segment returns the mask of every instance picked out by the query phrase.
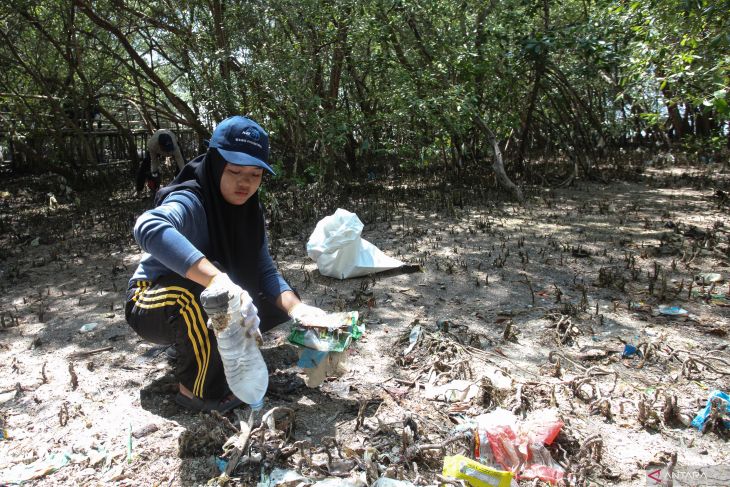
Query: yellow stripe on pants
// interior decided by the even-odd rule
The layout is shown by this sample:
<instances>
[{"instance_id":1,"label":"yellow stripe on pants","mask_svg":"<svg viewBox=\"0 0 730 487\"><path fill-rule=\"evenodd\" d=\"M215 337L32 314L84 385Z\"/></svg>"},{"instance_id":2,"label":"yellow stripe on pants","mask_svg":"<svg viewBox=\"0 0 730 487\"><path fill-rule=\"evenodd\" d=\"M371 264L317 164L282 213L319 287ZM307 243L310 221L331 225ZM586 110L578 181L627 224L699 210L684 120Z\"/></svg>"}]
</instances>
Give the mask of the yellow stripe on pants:
<instances>
[{"instance_id":1,"label":"yellow stripe on pants","mask_svg":"<svg viewBox=\"0 0 730 487\"><path fill-rule=\"evenodd\" d=\"M198 367L198 372L192 391L195 396L202 397L204 380L209 364L211 346L207 328L200 309L192 293L184 287L174 286L146 291L140 286L141 292L134 294L135 305L143 309L153 309L168 306L179 306L179 312L186 324L188 337L191 342Z\"/></svg>"}]
</instances>

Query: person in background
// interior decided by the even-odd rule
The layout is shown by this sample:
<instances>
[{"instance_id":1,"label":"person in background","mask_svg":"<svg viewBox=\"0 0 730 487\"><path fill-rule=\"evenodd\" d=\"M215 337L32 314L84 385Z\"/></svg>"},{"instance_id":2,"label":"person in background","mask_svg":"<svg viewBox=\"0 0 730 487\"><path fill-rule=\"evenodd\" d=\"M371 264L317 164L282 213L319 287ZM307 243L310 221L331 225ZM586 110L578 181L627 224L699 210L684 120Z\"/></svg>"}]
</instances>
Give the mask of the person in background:
<instances>
[{"instance_id":1,"label":"person in background","mask_svg":"<svg viewBox=\"0 0 730 487\"><path fill-rule=\"evenodd\" d=\"M269 253L264 217L258 191L265 173L275 174L268 164L269 144L268 134L252 119L235 115L221 122L214 131L207 152L189 162L172 182L157 192L154 207L138 217L134 230L135 239L145 252L129 283L125 312L128 323L142 338L158 344L175 344L177 350L176 373L179 383L178 404L192 410L225 412L242 404L228 389L215 335L207 326L208 314L200 302L201 293L239 300L249 336L269 329L292 318L303 322L315 322L326 314L323 310L303 303L279 273Z\"/></svg>"},{"instance_id":2,"label":"person in background","mask_svg":"<svg viewBox=\"0 0 730 487\"><path fill-rule=\"evenodd\" d=\"M136 192L139 197L146 183L148 187L153 194L160 188L160 166L163 160L169 157L173 157L177 165L177 174L181 171L185 164L180 148L175 135L172 131L165 129L159 129L147 140L147 149L143 160L136 174Z\"/></svg>"}]
</instances>

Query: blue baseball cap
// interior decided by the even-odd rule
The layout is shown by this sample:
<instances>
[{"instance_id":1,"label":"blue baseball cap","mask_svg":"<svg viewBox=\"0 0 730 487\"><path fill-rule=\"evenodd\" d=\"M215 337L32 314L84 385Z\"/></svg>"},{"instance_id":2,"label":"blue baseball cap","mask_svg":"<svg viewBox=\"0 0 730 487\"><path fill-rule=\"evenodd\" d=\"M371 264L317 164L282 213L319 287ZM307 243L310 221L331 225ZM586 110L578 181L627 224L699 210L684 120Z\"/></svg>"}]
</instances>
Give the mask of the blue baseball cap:
<instances>
[{"instance_id":1,"label":"blue baseball cap","mask_svg":"<svg viewBox=\"0 0 730 487\"><path fill-rule=\"evenodd\" d=\"M246 117L240 116L234 116L221 121L215 129L209 142L209 148L215 148L228 163L243 166L255 166L260 167L275 175L274 171L267 163L269 152L269 137L266 131L254 121Z\"/></svg>"}]
</instances>

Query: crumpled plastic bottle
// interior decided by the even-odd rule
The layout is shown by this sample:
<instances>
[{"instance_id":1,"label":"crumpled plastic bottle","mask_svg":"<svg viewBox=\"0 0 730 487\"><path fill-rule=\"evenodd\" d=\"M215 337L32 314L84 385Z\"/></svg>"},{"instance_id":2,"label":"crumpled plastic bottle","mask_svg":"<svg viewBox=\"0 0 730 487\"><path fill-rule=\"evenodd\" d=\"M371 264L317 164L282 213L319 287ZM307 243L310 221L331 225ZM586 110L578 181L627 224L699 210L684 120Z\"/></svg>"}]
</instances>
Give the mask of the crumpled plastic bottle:
<instances>
[{"instance_id":1,"label":"crumpled plastic bottle","mask_svg":"<svg viewBox=\"0 0 730 487\"><path fill-rule=\"evenodd\" d=\"M224 371L229 388L235 396L248 404L253 411L263 408L263 399L268 387L268 369L257 344L256 336L248 336L243 325L244 317L241 312L241 303L239 299L231 299L221 311L227 315L227 320L220 317L211 317L211 321L216 324L212 327L217 339L218 348L223 364ZM201 301L206 300L205 291L201 295Z\"/></svg>"}]
</instances>

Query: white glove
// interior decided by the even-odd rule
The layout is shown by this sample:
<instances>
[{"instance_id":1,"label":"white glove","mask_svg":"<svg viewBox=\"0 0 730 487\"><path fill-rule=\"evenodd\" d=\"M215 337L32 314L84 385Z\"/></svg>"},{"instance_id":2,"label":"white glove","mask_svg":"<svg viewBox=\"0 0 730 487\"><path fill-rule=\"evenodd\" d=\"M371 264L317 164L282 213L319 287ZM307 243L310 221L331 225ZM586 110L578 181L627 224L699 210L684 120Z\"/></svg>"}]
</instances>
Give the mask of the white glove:
<instances>
[{"instance_id":1,"label":"white glove","mask_svg":"<svg viewBox=\"0 0 730 487\"><path fill-rule=\"evenodd\" d=\"M289 310L289 316L293 319L305 325L322 325L327 315L326 312L319 308L305 304L300 302Z\"/></svg>"},{"instance_id":2,"label":"white glove","mask_svg":"<svg viewBox=\"0 0 730 487\"><path fill-rule=\"evenodd\" d=\"M258 311L251 297L247 291L243 290L240 296L240 316L242 321L242 325L246 333L250 337L254 336L257 334L260 336L259 328L260 322L258 315Z\"/></svg>"},{"instance_id":3,"label":"white glove","mask_svg":"<svg viewBox=\"0 0 730 487\"><path fill-rule=\"evenodd\" d=\"M228 275L223 272L213 277L207 288L201 293L200 298L201 303L209 317L209 326L217 330L225 329L228 325L238 325L243 326L249 336L253 336L258 330L260 322L257 314L257 310L249 293L231 281Z\"/></svg>"}]
</instances>

